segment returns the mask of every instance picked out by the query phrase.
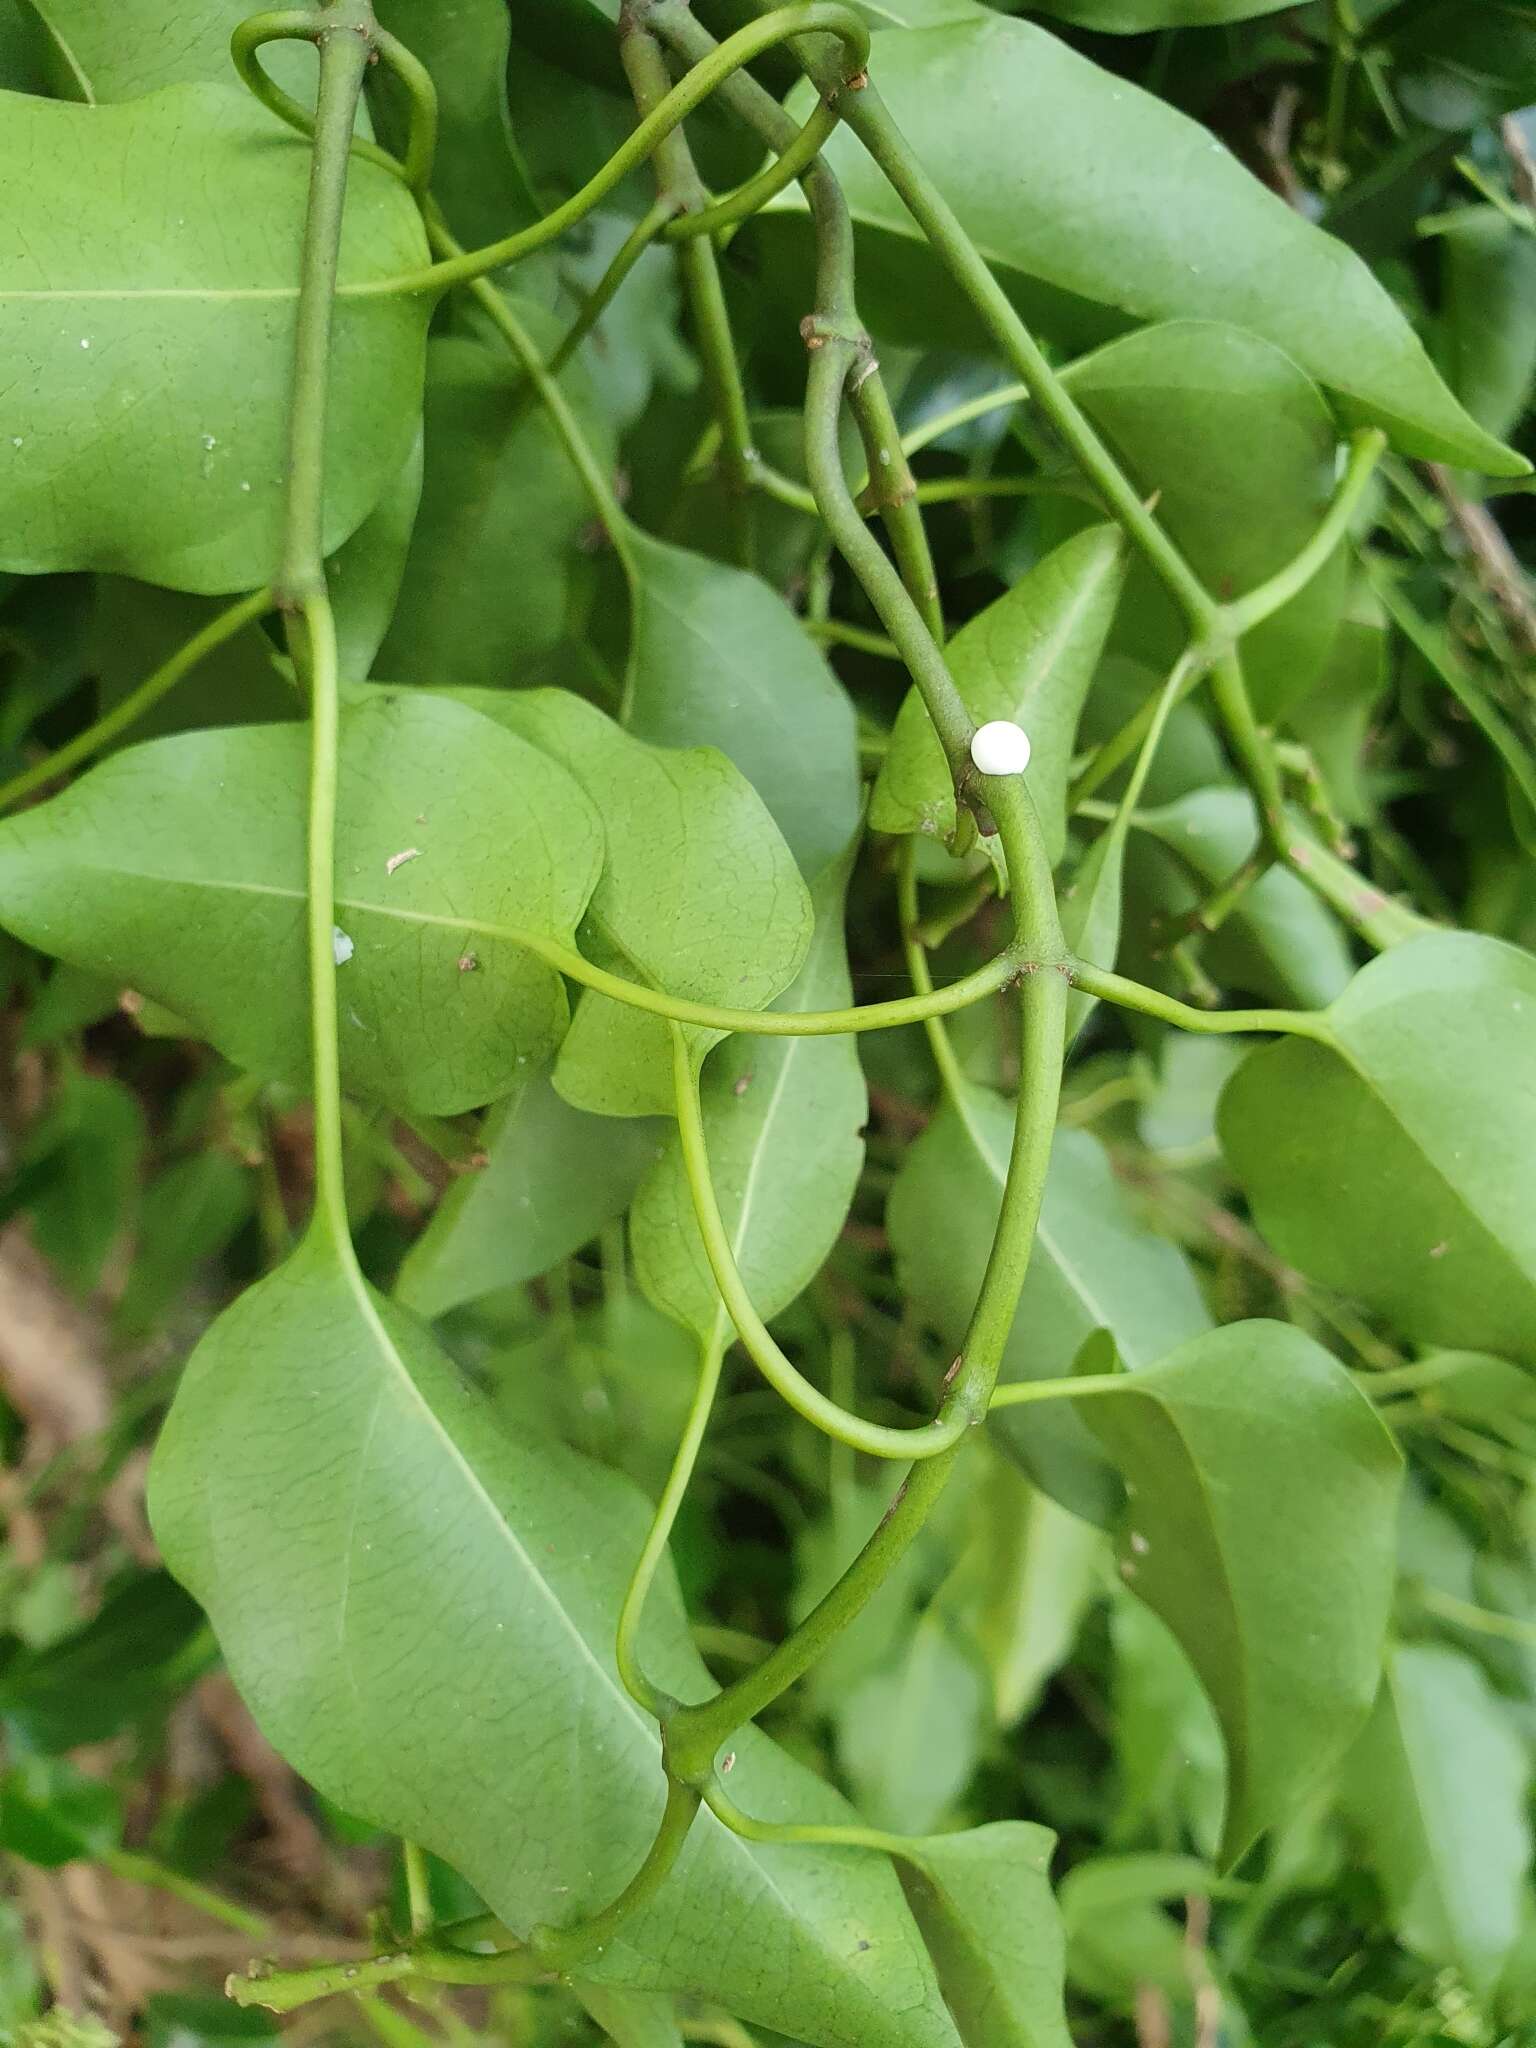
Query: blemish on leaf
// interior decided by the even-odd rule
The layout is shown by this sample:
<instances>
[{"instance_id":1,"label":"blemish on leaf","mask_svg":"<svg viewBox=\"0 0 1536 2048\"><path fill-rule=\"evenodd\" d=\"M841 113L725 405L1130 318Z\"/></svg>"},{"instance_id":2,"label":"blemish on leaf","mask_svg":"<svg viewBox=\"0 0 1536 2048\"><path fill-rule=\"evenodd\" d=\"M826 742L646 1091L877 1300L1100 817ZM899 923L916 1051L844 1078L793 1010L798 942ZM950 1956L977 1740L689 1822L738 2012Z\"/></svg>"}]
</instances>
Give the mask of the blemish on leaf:
<instances>
[{"instance_id":1,"label":"blemish on leaf","mask_svg":"<svg viewBox=\"0 0 1536 2048\"><path fill-rule=\"evenodd\" d=\"M333 959L338 966L352 959L355 949L354 941L338 926L333 926Z\"/></svg>"}]
</instances>

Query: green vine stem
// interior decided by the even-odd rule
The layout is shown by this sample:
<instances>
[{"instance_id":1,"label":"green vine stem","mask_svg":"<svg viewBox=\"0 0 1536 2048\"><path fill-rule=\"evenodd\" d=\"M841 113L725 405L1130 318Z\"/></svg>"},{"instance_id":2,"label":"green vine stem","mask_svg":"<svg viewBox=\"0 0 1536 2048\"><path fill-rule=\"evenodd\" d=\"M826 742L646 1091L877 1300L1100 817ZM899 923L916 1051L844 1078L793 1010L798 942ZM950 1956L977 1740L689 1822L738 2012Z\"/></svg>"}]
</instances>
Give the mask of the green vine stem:
<instances>
[{"instance_id":1,"label":"green vine stem","mask_svg":"<svg viewBox=\"0 0 1536 2048\"><path fill-rule=\"evenodd\" d=\"M897 1429L869 1422L833 1402L802 1375L777 1344L754 1307L739 1272L713 1188L696 1071L685 1032L675 1024L671 1026L675 1099L683 1162L696 1221L716 1287L743 1344L765 1379L793 1410L825 1434L855 1450L881 1459L920 1460L935 1456L958 1442L975 1418L965 1397L946 1401L941 1417L931 1424Z\"/></svg>"},{"instance_id":2,"label":"green vine stem","mask_svg":"<svg viewBox=\"0 0 1536 2048\"><path fill-rule=\"evenodd\" d=\"M658 198L633 226L596 285L587 295L576 317L545 366L551 378L558 376L602 317L630 273L672 218L676 207L670 197Z\"/></svg>"},{"instance_id":3,"label":"green vine stem","mask_svg":"<svg viewBox=\"0 0 1536 2048\"><path fill-rule=\"evenodd\" d=\"M1335 1037L1323 1013L1264 1009L1213 1011L1193 1007L1134 981L1084 962L1072 961L1069 971L1074 985L1099 999L1199 1034L1266 1033L1304 1037L1333 1048Z\"/></svg>"},{"instance_id":4,"label":"green vine stem","mask_svg":"<svg viewBox=\"0 0 1536 2048\"><path fill-rule=\"evenodd\" d=\"M824 314L851 335L861 337L865 355L851 404L866 450L869 486L878 485L873 506L882 513L904 582L936 640L943 640L943 624L933 563L910 470L890 402L859 317L853 291L853 229L839 181L820 159L808 163L801 180L816 232ZM721 96L785 163L805 134L776 100L744 70L722 81ZM710 62L720 46L692 16L687 0L631 0L638 13L690 66ZM759 461L754 480L765 493L815 515L817 498ZM833 119L858 88L853 84L823 85L822 106Z\"/></svg>"},{"instance_id":5,"label":"green vine stem","mask_svg":"<svg viewBox=\"0 0 1536 2048\"><path fill-rule=\"evenodd\" d=\"M573 980L625 1004L676 1023L748 1035L778 1037L820 1037L898 1028L933 1017L953 1014L1000 991L1036 964L1011 947L964 978L925 994L826 1012L746 1011L705 1004L670 995L596 967L577 952L541 935L516 928L444 918L457 931L504 939L523 947Z\"/></svg>"},{"instance_id":6,"label":"green vine stem","mask_svg":"<svg viewBox=\"0 0 1536 2048\"><path fill-rule=\"evenodd\" d=\"M1010 875L1015 943L1032 957L1058 964L1065 957L1052 878L1031 799L1021 777L977 777L968 759L973 723L912 596L857 512L842 472L838 441L843 386L859 355L858 339L840 323L852 301L851 250L828 235L819 246L818 310L804 328L811 358L806 407L807 465L824 520L905 658L956 773L957 790L995 821ZM1019 981L1020 1075L1012 1142L993 1245L964 1343L951 1372L939 1422L955 1411L977 1419L989 1403L1033 1246L1054 1131L1064 1045L1068 984L1064 974L1049 966L1026 971ZM758 1665L704 1704L674 1707L663 1722L669 1775L702 1789L714 1782L714 1756L735 1729L761 1712L797 1680L862 1609L921 1530L964 1448L964 1437L913 1467L886 1517L849 1568L798 1627Z\"/></svg>"},{"instance_id":7,"label":"green vine stem","mask_svg":"<svg viewBox=\"0 0 1536 2048\"><path fill-rule=\"evenodd\" d=\"M695 235L681 244L678 261L712 409L722 431L725 476L730 497L738 560L749 568L754 561L753 432L714 246L708 235ZM619 52L641 120L663 103L672 85L661 45L632 12L622 12L619 29ZM708 199L681 124L658 143L652 158L659 196L670 201L678 218L703 212Z\"/></svg>"},{"instance_id":8,"label":"green vine stem","mask_svg":"<svg viewBox=\"0 0 1536 2048\"><path fill-rule=\"evenodd\" d=\"M183 645L123 699L68 742L0 786L0 810L4 810L89 759L138 722L157 703L201 663L245 628L273 609L275 598L271 588L264 588L230 605Z\"/></svg>"},{"instance_id":9,"label":"green vine stem","mask_svg":"<svg viewBox=\"0 0 1536 2048\"><path fill-rule=\"evenodd\" d=\"M660 1720L672 1703L646 1678L639 1656L639 1633L649 1593L664 1557L676 1519L695 1471L718 1389L731 1330L722 1308L708 1339L700 1347L699 1374L684 1429L642 1549L631 1575L622 1604L615 1644L616 1661L622 1683L640 1706Z\"/></svg>"},{"instance_id":10,"label":"green vine stem","mask_svg":"<svg viewBox=\"0 0 1536 2048\"><path fill-rule=\"evenodd\" d=\"M920 932L920 906L917 867L918 840L911 834L903 844L898 872L898 915L901 939L910 979L919 994L930 994L933 987L925 944ZM944 1024L938 1016L923 1019L925 1035L946 1096L957 1103L965 1091L964 1078Z\"/></svg>"},{"instance_id":11,"label":"green vine stem","mask_svg":"<svg viewBox=\"0 0 1536 2048\"><path fill-rule=\"evenodd\" d=\"M835 0L804 0L802 5L776 9L716 45L709 61L689 70L585 185L539 221L484 248L449 255L425 270L347 286L348 297L439 291L480 278L515 263L555 240L592 211L734 72L808 30L836 37L851 74L862 70L869 54L869 32L861 17Z\"/></svg>"}]
</instances>

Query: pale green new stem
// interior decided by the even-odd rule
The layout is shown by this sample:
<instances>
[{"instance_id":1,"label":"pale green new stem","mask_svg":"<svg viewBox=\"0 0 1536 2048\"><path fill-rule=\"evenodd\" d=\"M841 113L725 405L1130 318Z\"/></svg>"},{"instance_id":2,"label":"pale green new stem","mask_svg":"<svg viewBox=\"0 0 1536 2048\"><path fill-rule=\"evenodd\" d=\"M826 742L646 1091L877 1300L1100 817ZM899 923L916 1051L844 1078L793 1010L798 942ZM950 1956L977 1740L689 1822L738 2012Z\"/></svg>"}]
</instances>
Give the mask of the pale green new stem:
<instances>
[{"instance_id":1,"label":"pale green new stem","mask_svg":"<svg viewBox=\"0 0 1536 2048\"><path fill-rule=\"evenodd\" d=\"M718 1388L730 1333L723 1309L716 1317L712 1331L700 1348L699 1376L683 1432L642 1550L632 1573L622 1605L616 1640L616 1662L622 1682L639 1705L659 1718L670 1703L646 1677L639 1656L638 1639L647 1597L665 1555L675 1521L694 1474Z\"/></svg>"},{"instance_id":2,"label":"pale green new stem","mask_svg":"<svg viewBox=\"0 0 1536 2048\"><path fill-rule=\"evenodd\" d=\"M370 296L409 292L436 292L480 277L516 262L558 238L600 204L630 172L643 165L659 145L735 71L807 29L838 37L849 73L860 70L868 58L869 32L859 15L835 0L806 0L804 5L775 10L721 42L708 60L690 71L639 125L587 184L538 222L479 250L459 252L420 272L349 285L347 296Z\"/></svg>"},{"instance_id":3,"label":"pale green new stem","mask_svg":"<svg viewBox=\"0 0 1536 2048\"><path fill-rule=\"evenodd\" d=\"M834 1403L802 1375L782 1351L756 1311L743 1282L712 1185L697 1079L685 1032L672 1024L674 1090L683 1162L698 1228L718 1291L746 1349L765 1378L792 1409L830 1437L868 1455L892 1460L916 1460L932 1457L957 1442L975 1418L964 1400L947 1403L941 1420L903 1430L871 1423Z\"/></svg>"},{"instance_id":4,"label":"pale green new stem","mask_svg":"<svg viewBox=\"0 0 1536 2048\"><path fill-rule=\"evenodd\" d=\"M1074 985L1103 1001L1136 1011L1190 1032L1209 1035L1268 1032L1308 1038L1332 1048L1336 1041L1324 1013L1265 1009L1214 1011L1193 1007L1136 982L1084 962L1074 961L1069 969Z\"/></svg>"}]
</instances>

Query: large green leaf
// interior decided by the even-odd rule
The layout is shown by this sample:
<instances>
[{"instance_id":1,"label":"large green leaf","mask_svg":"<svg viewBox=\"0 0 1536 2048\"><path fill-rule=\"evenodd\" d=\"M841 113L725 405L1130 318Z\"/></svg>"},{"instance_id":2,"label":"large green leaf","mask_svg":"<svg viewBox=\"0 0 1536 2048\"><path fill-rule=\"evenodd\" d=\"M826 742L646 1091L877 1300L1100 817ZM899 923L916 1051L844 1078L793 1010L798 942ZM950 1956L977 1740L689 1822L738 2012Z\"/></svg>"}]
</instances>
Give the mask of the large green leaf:
<instances>
[{"instance_id":1,"label":"large green leaf","mask_svg":"<svg viewBox=\"0 0 1536 2048\"><path fill-rule=\"evenodd\" d=\"M528 387L504 351L458 335L434 339L427 354L424 473L420 504L393 620L376 665L380 673L410 682L504 686L555 644L566 629L577 533L590 516L589 500L541 407L530 403ZM607 457L607 434L584 406L582 421L596 436L599 459Z\"/></svg>"},{"instance_id":2,"label":"large green leaf","mask_svg":"<svg viewBox=\"0 0 1536 2048\"><path fill-rule=\"evenodd\" d=\"M668 746L714 745L734 761L763 798L807 878L815 877L846 848L858 818L859 794L854 715L846 695L783 601L758 578L631 530L637 571L629 683L630 725L641 737Z\"/></svg>"},{"instance_id":3,"label":"large green leaf","mask_svg":"<svg viewBox=\"0 0 1536 2048\"><path fill-rule=\"evenodd\" d=\"M25 572L96 567L204 593L256 587L275 573L281 533L299 246L309 173L310 149L238 87L181 84L128 104L92 107L5 96L0 176L12 196L0 259L0 293L9 303L9 358L16 378L8 400L5 519L0 565ZM422 295L351 296L349 287L420 267L427 255L421 222L406 190L385 172L360 160L351 165L331 361L325 544L333 550L361 523L403 465L416 431L428 299Z\"/></svg>"},{"instance_id":4,"label":"large green leaf","mask_svg":"<svg viewBox=\"0 0 1536 2048\"><path fill-rule=\"evenodd\" d=\"M1400 1456L1388 1431L1337 1360L1289 1324L1254 1321L1210 1331L1126 1380L1124 1389L1084 1404L1086 1419L1114 1458L1127 1484L1120 1568L1128 1584L1168 1623L1195 1667L1218 1715L1228 1753L1228 1795L1222 1855L1229 1864L1267 1827L1292 1812L1361 1730L1374 1699L1394 1580Z\"/></svg>"},{"instance_id":5,"label":"large green leaf","mask_svg":"<svg viewBox=\"0 0 1536 2048\"><path fill-rule=\"evenodd\" d=\"M1064 1377L1088 1336L1107 1328L1127 1365L1140 1368L1210 1325L1190 1268L1172 1245L1155 1237L1136 1220L1116 1186L1104 1150L1087 1133L1062 1130L1056 1136L1034 1251L1002 1366L1003 1379ZM904 1159L889 1199L887 1222L901 1285L951 1346L961 1343L976 1299L999 1212L1012 1134L1012 1106L993 1091L967 1084L958 1102L948 1100ZM1066 1506L1096 1522L1111 1517L1120 1493L1114 1475L1083 1423L1064 1403L1001 1412L990 1426L1039 1483Z\"/></svg>"},{"instance_id":6,"label":"large green leaf","mask_svg":"<svg viewBox=\"0 0 1536 2048\"><path fill-rule=\"evenodd\" d=\"M1531 1765L1515 1719L1472 1660L1442 1645L1408 1644L1392 1650L1374 1715L1340 1774L1343 1805L1363 1838L1399 1938L1433 1964L1454 1966L1479 1990L1491 1989L1520 1932L1532 1841L1525 1808Z\"/></svg>"},{"instance_id":7,"label":"large green leaf","mask_svg":"<svg viewBox=\"0 0 1536 2048\"><path fill-rule=\"evenodd\" d=\"M943 1990L968 2048L1071 2048L1064 2010L1064 1937L1048 1874L1055 1837L1046 1829L1025 1822L1007 1821L911 1843L899 1867L904 1888L931 1952Z\"/></svg>"},{"instance_id":8,"label":"large green leaf","mask_svg":"<svg viewBox=\"0 0 1536 2048\"><path fill-rule=\"evenodd\" d=\"M189 0L169 14L162 0L116 0L105 8L95 0L20 0L41 22L61 97L94 105L136 99L169 85L191 83L237 83L229 46L233 31L252 11L243 0ZM264 67L289 93L313 103L318 71L314 50L302 42L282 41L268 45L261 54Z\"/></svg>"},{"instance_id":9,"label":"large green leaf","mask_svg":"<svg viewBox=\"0 0 1536 2048\"><path fill-rule=\"evenodd\" d=\"M428 1318L487 1294L538 1276L581 1247L625 1207L662 1144L663 1127L646 1121L592 1116L569 1105L552 1087L546 1071L525 1071L525 1077L490 1117L483 1139L484 1167L455 1179L403 1263L395 1292L402 1304Z\"/></svg>"},{"instance_id":10,"label":"large green leaf","mask_svg":"<svg viewBox=\"0 0 1536 2048\"><path fill-rule=\"evenodd\" d=\"M987 14L958 25L878 35L870 71L916 153L987 259L1007 280L1037 280L1052 289L1050 312L1061 325L1089 334L1104 322L1081 314L1108 307L1135 321L1212 317L1250 330L1274 343L1363 418L1382 423L1406 451L1509 475L1524 473L1524 463L1472 422L1440 380L1399 310L1360 260L1268 191L1202 126L1123 79L1104 72L1041 27ZM826 151L860 223L910 242L918 233L901 200L847 127L834 132ZM930 304L908 268L908 304Z\"/></svg>"},{"instance_id":11,"label":"large green leaf","mask_svg":"<svg viewBox=\"0 0 1536 2048\"><path fill-rule=\"evenodd\" d=\"M770 1319L798 1295L824 1262L846 1219L863 1161L867 1095L854 1040L846 1036L733 1038L709 1059L701 1088L705 1130L717 1200L743 1280L760 1315ZM631 1212L631 1236L638 1284L655 1305L707 1339L723 1310L696 1225L677 1133L642 1184ZM851 1001L843 918L843 896L855 846L851 841L843 858L824 871L814 887L815 935L799 977L775 1008L783 1010L837 1008Z\"/></svg>"},{"instance_id":12,"label":"large green leaf","mask_svg":"<svg viewBox=\"0 0 1536 2048\"><path fill-rule=\"evenodd\" d=\"M1157 495L1159 517L1211 592L1224 599L1244 594L1283 567L1310 539L1335 488L1337 428L1315 384L1284 352L1257 335L1217 321L1184 320L1140 330L1073 364L1064 379L1145 496ZM1261 715L1268 719L1316 676L1337 630L1347 582L1347 550L1342 548L1296 598L1248 636L1243 643L1244 670ZM1188 638L1188 627L1146 564L1133 562L1115 646L1158 670L1169 668Z\"/></svg>"},{"instance_id":13,"label":"large green leaf","mask_svg":"<svg viewBox=\"0 0 1536 2048\"><path fill-rule=\"evenodd\" d=\"M1063 544L960 630L947 649L953 679L976 724L1004 718L1023 726L1032 743L1027 779L1050 857L1058 861L1065 845L1067 787L1079 717L1119 599L1124 573L1124 548L1117 529L1099 525ZM886 833L924 832L947 840L956 827L956 799L948 765L921 697L914 686L901 706L871 802L870 823Z\"/></svg>"},{"instance_id":14,"label":"large green leaf","mask_svg":"<svg viewBox=\"0 0 1536 2048\"><path fill-rule=\"evenodd\" d=\"M605 863L587 913L604 955L628 976L682 998L751 1009L761 1008L793 982L811 941L812 905L789 849L758 793L726 756L710 748L675 749L650 746L568 691L459 692L480 711L558 761L585 790L604 821ZM577 1107L608 1115L670 1114L674 1103L666 1022L587 990L560 1054L555 1079L560 1092ZM697 1058L724 1034L689 1028Z\"/></svg>"},{"instance_id":15,"label":"large green leaf","mask_svg":"<svg viewBox=\"0 0 1536 2048\"><path fill-rule=\"evenodd\" d=\"M224 1314L195 1352L161 1440L151 1480L151 1515L167 1559L209 1612L232 1671L267 1735L307 1778L348 1811L425 1845L461 1871L514 1931L575 1921L608 1903L635 1869L660 1816L663 1787L658 1729L621 1688L610 1652L625 1580L646 1524L646 1505L629 1484L537 1434L510 1435L417 1321L376 1294L317 1235ZM667 1886L585 1966L585 1977L637 1989L687 1991L823 2048L950 2048L955 2038L890 1868L881 1858L748 1844L702 1815ZM838 1797L750 1728L737 1737L733 1786L749 1809L770 1818L838 1817ZM654 1593L646 1665L675 1696L698 1699L710 1690L669 1573Z\"/></svg>"},{"instance_id":16,"label":"large green leaf","mask_svg":"<svg viewBox=\"0 0 1536 2048\"><path fill-rule=\"evenodd\" d=\"M337 838L337 920L343 1074L349 1087L401 1109L446 1115L501 1097L559 1042L567 1020L562 981L510 935L531 930L569 945L600 870L602 827L582 792L556 763L460 704L381 690L343 715ZM0 824L0 910L8 927L40 948L153 996L242 1067L302 1084L309 1071L308 979L303 948L308 731L277 725L172 736L113 756L55 800Z\"/></svg>"},{"instance_id":17,"label":"large green leaf","mask_svg":"<svg viewBox=\"0 0 1536 2048\"><path fill-rule=\"evenodd\" d=\"M1369 1303L1415 1341L1490 1351L1536 1366L1536 959L1517 949L1473 934L1434 934L1395 948L1362 971L1327 1013L1333 1047L1288 1039L1252 1053L1224 1091L1220 1120L1221 1141L1266 1236L1280 1254L1311 1278Z\"/></svg>"}]
</instances>

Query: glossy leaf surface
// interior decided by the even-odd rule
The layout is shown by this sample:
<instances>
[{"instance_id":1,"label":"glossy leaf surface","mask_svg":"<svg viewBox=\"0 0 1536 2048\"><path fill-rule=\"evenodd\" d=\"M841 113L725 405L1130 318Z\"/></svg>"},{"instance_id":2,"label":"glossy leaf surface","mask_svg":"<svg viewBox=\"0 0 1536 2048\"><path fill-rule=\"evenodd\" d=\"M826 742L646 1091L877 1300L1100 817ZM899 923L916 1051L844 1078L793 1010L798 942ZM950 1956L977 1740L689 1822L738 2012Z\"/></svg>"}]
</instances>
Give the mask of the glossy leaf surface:
<instances>
[{"instance_id":1,"label":"glossy leaf surface","mask_svg":"<svg viewBox=\"0 0 1536 2048\"><path fill-rule=\"evenodd\" d=\"M339 972L343 1075L348 1086L400 1108L447 1115L497 1098L558 1044L568 1019L563 984L509 934L530 929L569 945L601 868L602 827L579 789L555 763L459 704L382 691L344 715L336 874ZM0 826L0 888L6 924L32 943L154 997L241 1066L301 1084L308 1071L308 983L303 940L307 735L303 727L270 727L175 736L115 755L59 797Z\"/></svg>"},{"instance_id":2,"label":"glossy leaf surface","mask_svg":"<svg viewBox=\"0 0 1536 2048\"><path fill-rule=\"evenodd\" d=\"M348 1274L322 1236L315 1237L224 1314L192 1359L156 1458L151 1507L163 1551L211 1615L230 1665L266 1732L325 1793L351 1811L427 1845L463 1872L511 1928L568 1922L607 1904L636 1866L661 1813L662 1777L656 1726L623 1693L610 1657L620 1595L646 1516L631 1487L548 1440L510 1437L420 1324ZM752 1847L701 1816L670 1883L584 1971L588 1977L641 1990L691 1990L822 2048L948 2048L954 2038L889 1865L832 1851ZM837 1815L841 1802L754 1732L737 1742L740 1795L760 1814ZM686 1698L708 1689L668 1577L656 1596L646 1655L660 1682ZM472 1754L461 1738L466 1713L480 1730Z\"/></svg>"},{"instance_id":3,"label":"glossy leaf surface","mask_svg":"<svg viewBox=\"0 0 1536 2048\"><path fill-rule=\"evenodd\" d=\"M1522 951L1474 934L1436 934L1393 949L1360 973L1327 1014L1336 1049L1289 1040L1252 1053L1227 1087L1221 1110L1221 1141L1270 1243L1309 1276L1366 1302L1419 1342L1483 1349L1536 1364L1536 963Z\"/></svg>"},{"instance_id":4,"label":"glossy leaf surface","mask_svg":"<svg viewBox=\"0 0 1536 2048\"><path fill-rule=\"evenodd\" d=\"M754 576L636 533L632 535L639 581L634 597L628 722L639 736L665 746L713 745L732 760L762 796L807 878L815 877L846 848L858 818L859 799L853 710L840 686L781 598Z\"/></svg>"},{"instance_id":5,"label":"glossy leaf surface","mask_svg":"<svg viewBox=\"0 0 1536 2048\"><path fill-rule=\"evenodd\" d=\"M813 924L812 904L789 849L761 797L729 759L714 749L650 747L568 691L462 692L474 707L559 762L584 790L603 820L606 857L586 915L606 957L625 976L684 999L751 1009L763 1007L792 982L807 952ZM665 1021L585 990L556 1068L556 1086L577 1107L607 1115L670 1114L673 1107L670 1042ZM691 1041L699 1058L723 1034L690 1028Z\"/></svg>"},{"instance_id":6,"label":"glossy leaf surface","mask_svg":"<svg viewBox=\"0 0 1536 2048\"><path fill-rule=\"evenodd\" d=\"M1139 321L1216 317L1270 340L1357 414L1385 425L1405 451L1505 474L1520 474L1522 463L1473 423L1445 387L1397 308L1360 260L1266 191L1203 127L1076 53L1039 26L989 15L964 24L882 34L870 70L900 126L985 257L1001 273L1034 280ZM852 133L839 128L826 150L859 220L907 240L916 232L904 207ZM1093 135L1092 175L1086 175L1078 139Z\"/></svg>"},{"instance_id":7,"label":"glossy leaf surface","mask_svg":"<svg viewBox=\"0 0 1536 2048\"><path fill-rule=\"evenodd\" d=\"M1374 1699L1392 1592L1400 1457L1391 1436L1338 1362L1299 1330L1279 1323L1246 1322L1207 1333L1126 1380L1126 1390L1083 1403L1085 1417L1127 1481L1120 1568L1128 1584L1169 1624L1199 1674L1221 1723L1228 1754L1228 1801L1221 1854L1230 1864L1337 1759L1361 1729Z\"/></svg>"},{"instance_id":8,"label":"glossy leaf surface","mask_svg":"<svg viewBox=\"0 0 1536 2048\"><path fill-rule=\"evenodd\" d=\"M11 302L11 360L24 375L10 401L4 471L8 514L0 561L18 571L102 568L195 592L253 589L275 573L281 519L299 232L308 180L309 148L237 87L180 85L130 103L89 108L7 96L0 173L15 197L0 258L0 288ZM421 266L427 257L423 232L407 193L386 172L358 162L349 181L328 435L326 546L333 549L360 524L399 471L415 436L427 303L418 295L349 296L349 288Z\"/></svg>"}]
</instances>

